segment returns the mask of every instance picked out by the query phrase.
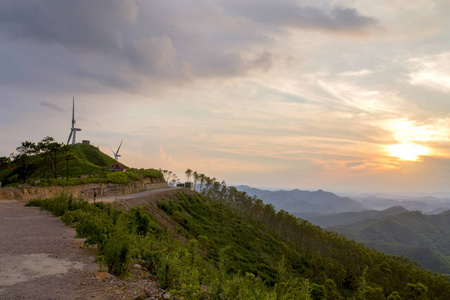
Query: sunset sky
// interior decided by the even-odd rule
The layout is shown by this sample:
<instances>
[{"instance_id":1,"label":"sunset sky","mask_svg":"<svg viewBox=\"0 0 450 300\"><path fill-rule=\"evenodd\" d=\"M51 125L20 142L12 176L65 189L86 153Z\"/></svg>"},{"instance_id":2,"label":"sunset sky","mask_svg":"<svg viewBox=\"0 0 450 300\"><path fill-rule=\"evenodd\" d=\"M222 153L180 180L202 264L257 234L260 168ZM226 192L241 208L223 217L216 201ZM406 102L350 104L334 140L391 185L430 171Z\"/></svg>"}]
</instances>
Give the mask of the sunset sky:
<instances>
[{"instance_id":1,"label":"sunset sky","mask_svg":"<svg viewBox=\"0 0 450 300\"><path fill-rule=\"evenodd\" d=\"M260 187L366 192L450 192L450 1L411 0L263 0L181 1L107 0L87 1L35 0L31 1L1 0L0 8L0 156L8 156L24 140L37 142L48 135L65 144L71 124L72 97L75 97L77 127L83 130L77 134L78 141L86 139L109 155L123 141L120 161L131 167L160 168L174 171L183 181L185 169L189 168L232 184L244 184Z\"/></svg>"}]
</instances>

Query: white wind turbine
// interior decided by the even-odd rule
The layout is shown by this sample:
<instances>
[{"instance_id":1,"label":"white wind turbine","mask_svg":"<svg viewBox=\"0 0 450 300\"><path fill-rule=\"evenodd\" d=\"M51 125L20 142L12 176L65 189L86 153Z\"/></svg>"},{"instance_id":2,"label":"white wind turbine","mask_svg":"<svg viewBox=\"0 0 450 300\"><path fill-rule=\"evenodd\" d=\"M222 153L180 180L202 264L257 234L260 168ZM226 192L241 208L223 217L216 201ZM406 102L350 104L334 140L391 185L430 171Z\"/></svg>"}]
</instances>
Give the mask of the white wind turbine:
<instances>
[{"instance_id":1,"label":"white wind turbine","mask_svg":"<svg viewBox=\"0 0 450 300\"><path fill-rule=\"evenodd\" d=\"M76 132L82 130L79 128L75 128L75 124L76 122L74 112L74 99L73 97L73 102L72 119L72 125L69 137L67 143L68 145L71 138L72 136L72 147L76 142Z\"/></svg>"},{"instance_id":2,"label":"white wind turbine","mask_svg":"<svg viewBox=\"0 0 450 300\"><path fill-rule=\"evenodd\" d=\"M114 154L114 158L117 163L118 159L121 155L118 154L121 146L123 142L123 138L116 152L114 152L111 148L112 153Z\"/></svg>"}]
</instances>

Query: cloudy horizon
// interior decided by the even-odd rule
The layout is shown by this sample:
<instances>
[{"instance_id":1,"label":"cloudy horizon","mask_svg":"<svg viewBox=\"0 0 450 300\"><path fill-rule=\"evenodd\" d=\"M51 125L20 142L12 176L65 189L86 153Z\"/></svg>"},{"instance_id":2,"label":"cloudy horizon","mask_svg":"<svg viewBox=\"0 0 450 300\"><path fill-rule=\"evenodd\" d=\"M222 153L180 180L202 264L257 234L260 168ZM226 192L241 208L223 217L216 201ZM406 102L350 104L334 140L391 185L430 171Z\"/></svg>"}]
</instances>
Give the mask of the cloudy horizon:
<instances>
[{"instance_id":1,"label":"cloudy horizon","mask_svg":"<svg viewBox=\"0 0 450 300\"><path fill-rule=\"evenodd\" d=\"M23 140L38 141L48 135L65 144L69 133L73 97L75 98L77 126L83 130L76 135L79 142L84 138L108 154L124 139L120 161L131 167L170 169L184 181L184 171L189 168L232 184L246 184L251 186L366 192L450 192L446 180L450 173L450 77L449 24L450 2L429 0L411 1L336 0L192 1L151 1L137 0L61 1L55 0L23 1L5 0L0 3L0 89L2 93L0 115L0 156L8 156Z\"/></svg>"}]
</instances>

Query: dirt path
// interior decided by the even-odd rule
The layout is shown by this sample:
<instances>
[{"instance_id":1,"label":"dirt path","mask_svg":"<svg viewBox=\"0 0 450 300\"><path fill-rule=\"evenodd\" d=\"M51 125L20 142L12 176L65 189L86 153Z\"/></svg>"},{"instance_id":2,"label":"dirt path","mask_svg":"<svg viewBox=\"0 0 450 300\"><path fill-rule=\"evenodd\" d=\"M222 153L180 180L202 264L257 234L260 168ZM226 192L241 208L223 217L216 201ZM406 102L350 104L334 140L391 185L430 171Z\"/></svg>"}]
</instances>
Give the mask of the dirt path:
<instances>
[{"instance_id":1,"label":"dirt path","mask_svg":"<svg viewBox=\"0 0 450 300\"><path fill-rule=\"evenodd\" d=\"M81 240L74 239L75 231L63 225L59 218L53 216L36 208L24 207L22 203L13 201L0 201L0 299L82 299L84 294L83 283L89 273L99 272L99 267L94 261L94 256L85 249L80 248Z\"/></svg>"},{"instance_id":2,"label":"dirt path","mask_svg":"<svg viewBox=\"0 0 450 300\"><path fill-rule=\"evenodd\" d=\"M156 284L148 273L143 271L136 265L134 270L135 278L127 280L117 278L101 271L99 266L94 260L94 250L81 247L83 240L75 239L75 229L64 226L59 218L33 207L26 207L18 201L0 200L0 299L131 299L139 297L153 299L167 299L168 295L163 290L157 289Z\"/></svg>"}]
</instances>

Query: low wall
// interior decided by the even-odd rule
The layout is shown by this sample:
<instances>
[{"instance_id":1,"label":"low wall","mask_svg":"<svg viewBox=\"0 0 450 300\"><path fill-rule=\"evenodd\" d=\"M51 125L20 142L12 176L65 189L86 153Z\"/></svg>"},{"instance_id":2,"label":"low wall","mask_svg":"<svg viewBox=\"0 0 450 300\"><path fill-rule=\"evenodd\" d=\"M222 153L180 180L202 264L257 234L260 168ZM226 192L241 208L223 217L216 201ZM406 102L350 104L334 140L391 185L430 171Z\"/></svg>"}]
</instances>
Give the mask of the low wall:
<instances>
[{"instance_id":1,"label":"low wall","mask_svg":"<svg viewBox=\"0 0 450 300\"><path fill-rule=\"evenodd\" d=\"M162 179L156 179L145 178L138 181L134 181L128 184L99 183L95 183L73 186L65 186L27 187L12 187L0 188L0 199L9 200L16 200L27 201L33 199L39 198L43 199L52 197L66 190L70 194L72 194L76 197L81 196L85 198L92 198L95 192L98 197L105 196L109 196L122 195L140 192L142 191L156 189L167 188L168 184Z\"/></svg>"}]
</instances>

